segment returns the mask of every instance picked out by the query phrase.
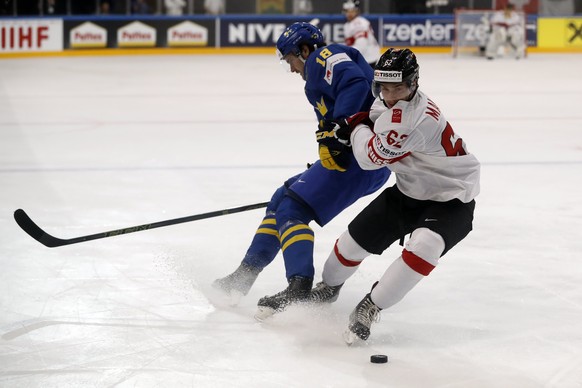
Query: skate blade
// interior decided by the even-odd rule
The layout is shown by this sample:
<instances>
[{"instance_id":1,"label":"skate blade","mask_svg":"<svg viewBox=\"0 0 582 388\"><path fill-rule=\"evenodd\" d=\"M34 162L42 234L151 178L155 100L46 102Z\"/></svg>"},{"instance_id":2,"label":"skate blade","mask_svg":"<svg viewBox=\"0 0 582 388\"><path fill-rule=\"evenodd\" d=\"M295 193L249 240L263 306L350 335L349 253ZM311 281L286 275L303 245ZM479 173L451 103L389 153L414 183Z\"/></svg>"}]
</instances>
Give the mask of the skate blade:
<instances>
[{"instance_id":1,"label":"skate blade","mask_svg":"<svg viewBox=\"0 0 582 388\"><path fill-rule=\"evenodd\" d=\"M351 330L347 329L343 334L343 338L347 345L350 346L360 338L354 333Z\"/></svg>"},{"instance_id":2,"label":"skate blade","mask_svg":"<svg viewBox=\"0 0 582 388\"><path fill-rule=\"evenodd\" d=\"M258 309L254 316L254 317L257 321L261 322L275 314L275 310L273 308L261 306L258 306Z\"/></svg>"}]
</instances>

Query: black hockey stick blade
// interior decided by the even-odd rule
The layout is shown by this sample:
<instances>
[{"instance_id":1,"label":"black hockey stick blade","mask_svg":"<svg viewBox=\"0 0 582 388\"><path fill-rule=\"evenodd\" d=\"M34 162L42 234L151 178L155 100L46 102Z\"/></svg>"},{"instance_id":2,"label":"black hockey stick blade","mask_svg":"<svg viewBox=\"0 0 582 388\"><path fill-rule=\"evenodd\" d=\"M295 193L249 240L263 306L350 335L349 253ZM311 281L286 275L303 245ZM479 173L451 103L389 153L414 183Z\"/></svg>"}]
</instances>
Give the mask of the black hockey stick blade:
<instances>
[{"instance_id":1,"label":"black hockey stick blade","mask_svg":"<svg viewBox=\"0 0 582 388\"><path fill-rule=\"evenodd\" d=\"M24 210L18 208L14 213L14 218L17 224L28 234L34 239L46 246L51 248L99 239L105 238L157 228L167 226L199 220L262 208L266 207L269 202L259 203L205 213L168 220L124 228L120 229L67 239L63 239L55 237L47 233L41 228L28 216Z\"/></svg>"}]
</instances>

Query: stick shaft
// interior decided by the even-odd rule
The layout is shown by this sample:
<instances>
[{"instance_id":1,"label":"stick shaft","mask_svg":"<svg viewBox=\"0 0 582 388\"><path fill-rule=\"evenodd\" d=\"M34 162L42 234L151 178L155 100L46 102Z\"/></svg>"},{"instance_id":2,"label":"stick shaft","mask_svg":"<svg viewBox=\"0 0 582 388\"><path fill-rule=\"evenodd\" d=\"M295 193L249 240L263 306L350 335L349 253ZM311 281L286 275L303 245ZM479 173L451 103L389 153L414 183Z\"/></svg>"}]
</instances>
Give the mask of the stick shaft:
<instances>
[{"instance_id":1,"label":"stick shaft","mask_svg":"<svg viewBox=\"0 0 582 388\"><path fill-rule=\"evenodd\" d=\"M55 247L110 237L163 227L173 225L221 216L266 207L269 203L267 202L253 204L194 215L151 223L128 227L99 233L67 239L61 239L53 236L47 233L41 228L28 216L24 210L19 209L14 212L14 218L18 225L28 234L33 238L48 247Z\"/></svg>"}]
</instances>

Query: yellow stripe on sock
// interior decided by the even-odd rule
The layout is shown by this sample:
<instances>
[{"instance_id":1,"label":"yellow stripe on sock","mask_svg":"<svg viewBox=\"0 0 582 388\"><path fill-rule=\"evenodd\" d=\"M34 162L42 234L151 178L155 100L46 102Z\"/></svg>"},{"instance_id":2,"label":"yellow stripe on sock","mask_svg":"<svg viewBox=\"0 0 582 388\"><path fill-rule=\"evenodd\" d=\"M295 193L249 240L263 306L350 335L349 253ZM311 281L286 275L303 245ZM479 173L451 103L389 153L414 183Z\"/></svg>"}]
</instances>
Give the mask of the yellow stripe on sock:
<instances>
[{"instance_id":1,"label":"yellow stripe on sock","mask_svg":"<svg viewBox=\"0 0 582 388\"><path fill-rule=\"evenodd\" d=\"M312 231L312 230L308 225L304 224L300 224L286 230L281 237L281 242L291 233L298 230L305 229Z\"/></svg>"},{"instance_id":2,"label":"yellow stripe on sock","mask_svg":"<svg viewBox=\"0 0 582 388\"><path fill-rule=\"evenodd\" d=\"M264 219L261 223L261 225L276 225L276 219L272 218L268 218L270 219Z\"/></svg>"},{"instance_id":3,"label":"yellow stripe on sock","mask_svg":"<svg viewBox=\"0 0 582 388\"><path fill-rule=\"evenodd\" d=\"M314 236L309 234L300 234L286 241L284 245L282 246L281 250L284 252L287 247L292 244L299 241L309 241L314 242Z\"/></svg>"},{"instance_id":4,"label":"yellow stripe on sock","mask_svg":"<svg viewBox=\"0 0 582 388\"><path fill-rule=\"evenodd\" d=\"M258 234L259 233L271 235L276 236L278 237L279 235L277 231L277 230L266 228L259 228L256 233Z\"/></svg>"}]
</instances>

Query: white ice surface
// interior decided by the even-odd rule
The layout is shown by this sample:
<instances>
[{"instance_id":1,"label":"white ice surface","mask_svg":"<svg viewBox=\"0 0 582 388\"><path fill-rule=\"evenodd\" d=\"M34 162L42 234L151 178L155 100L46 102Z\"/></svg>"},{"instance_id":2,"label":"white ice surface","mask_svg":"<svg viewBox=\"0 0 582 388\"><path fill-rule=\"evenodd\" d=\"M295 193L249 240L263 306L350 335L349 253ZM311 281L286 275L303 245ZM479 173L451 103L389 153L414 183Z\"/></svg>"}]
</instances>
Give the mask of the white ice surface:
<instances>
[{"instance_id":1,"label":"white ice surface","mask_svg":"<svg viewBox=\"0 0 582 388\"><path fill-rule=\"evenodd\" d=\"M40 226L57 237L67 238L269 200L272 191L316 157L315 120L297 75L284 73L273 56L143 56L47 58L0 60L0 387L305 387L582 387L582 75L581 55L532 55L524 61L459 58L420 54L421 84L482 162L482 191L478 198L473 232L444 258L436 270L395 307L383 313L367 344L347 348L341 337L351 310L402 249L396 244L379 257L370 257L346 284L337 303L319 310L295 307L263 324L253 319L257 299L285 288L284 269L280 255L261 275L249 295L233 308L210 289L211 282L237 268L263 214L258 210L68 246L49 249L30 238L14 222L12 213L23 207ZM332 244L356 213L371 200L364 198L323 229L316 226L316 282ZM388 354L389 364L371 365L369 356L377 353Z\"/></svg>"}]
</instances>

